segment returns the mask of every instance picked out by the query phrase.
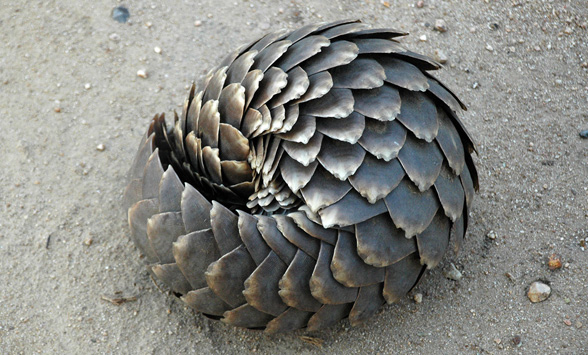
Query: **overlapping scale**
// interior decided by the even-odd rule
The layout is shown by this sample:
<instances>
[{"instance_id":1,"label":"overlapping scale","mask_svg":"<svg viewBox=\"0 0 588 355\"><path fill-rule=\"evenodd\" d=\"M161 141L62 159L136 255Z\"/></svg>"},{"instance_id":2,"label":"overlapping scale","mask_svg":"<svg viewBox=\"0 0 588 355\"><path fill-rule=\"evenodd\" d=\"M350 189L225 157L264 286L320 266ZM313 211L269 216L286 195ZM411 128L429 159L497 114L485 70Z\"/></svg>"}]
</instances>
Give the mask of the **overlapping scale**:
<instances>
[{"instance_id":1,"label":"overlapping scale","mask_svg":"<svg viewBox=\"0 0 588 355\"><path fill-rule=\"evenodd\" d=\"M426 270L438 265L452 240L458 249L464 237L478 177L470 153L476 148L456 113L464 106L449 89L425 71L439 68L438 63L403 48L395 38L406 34L393 29L371 29L354 19L324 24L310 24L290 33L283 31L269 34L232 52L204 78L199 88L192 87L179 117L168 128L163 115L156 115L143 137L129 173L130 182L123 196L133 241L145 258L151 271L192 309L236 326L265 329L268 333L329 327L347 316L354 326L372 317L384 302L396 302L412 289Z\"/></svg>"}]
</instances>

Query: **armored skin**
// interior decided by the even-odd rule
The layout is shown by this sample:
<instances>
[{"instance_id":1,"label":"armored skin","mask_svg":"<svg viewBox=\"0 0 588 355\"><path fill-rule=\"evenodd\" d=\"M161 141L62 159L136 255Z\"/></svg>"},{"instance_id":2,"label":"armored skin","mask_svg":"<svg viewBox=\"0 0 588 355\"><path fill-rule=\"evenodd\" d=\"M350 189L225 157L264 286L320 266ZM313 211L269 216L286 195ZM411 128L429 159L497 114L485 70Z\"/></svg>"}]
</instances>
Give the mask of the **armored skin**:
<instances>
[{"instance_id":1,"label":"armored skin","mask_svg":"<svg viewBox=\"0 0 588 355\"><path fill-rule=\"evenodd\" d=\"M347 317L354 326L373 316L383 302L396 302L411 290L427 270L439 264L451 241L457 249L464 238L478 178L471 154L476 148L456 113L465 108L458 98L427 71L439 69L437 62L403 48L395 38L406 34L392 29L371 29L355 20L309 25L296 30L271 33L229 54L196 89L193 85L180 116L167 123L162 114L153 117L130 170L130 181L124 197L132 239L147 261L149 270L189 306L207 316L240 327L261 328L268 332L282 332L307 327L310 331L328 327Z\"/></svg>"}]
</instances>

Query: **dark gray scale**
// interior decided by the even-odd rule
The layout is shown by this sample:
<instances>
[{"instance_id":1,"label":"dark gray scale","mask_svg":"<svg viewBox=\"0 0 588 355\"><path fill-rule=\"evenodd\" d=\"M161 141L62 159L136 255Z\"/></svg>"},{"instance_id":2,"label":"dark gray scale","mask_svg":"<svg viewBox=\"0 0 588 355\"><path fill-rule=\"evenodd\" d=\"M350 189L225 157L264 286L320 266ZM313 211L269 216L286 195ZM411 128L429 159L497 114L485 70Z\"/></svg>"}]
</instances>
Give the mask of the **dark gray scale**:
<instances>
[{"instance_id":1,"label":"dark gray scale","mask_svg":"<svg viewBox=\"0 0 588 355\"><path fill-rule=\"evenodd\" d=\"M415 138L412 134L408 134L405 142L402 148L398 154L398 158L411 181L413 181L420 191L425 191L433 185L440 173L443 161L443 156L438 147L435 143L426 143L425 141Z\"/></svg>"},{"instance_id":2,"label":"dark gray scale","mask_svg":"<svg viewBox=\"0 0 588 355\"><path fill-rule=\"evenodd\" d=\"M386 39L390 39L396 37L404 36L408 35L408 33L400 31L396 29L390 28L375 28L373 29L365 29L351 33L349 36L352 37L378 38Z\"/></svg>"},{"instance_id":3,"label":"dark gray scale","mask_svg":"<svg viewBox=\"0 0 588 355\"><path fill-rule=\"evenodd\" d=\"M352 112L349 116L345 117L344 121L336 118L324 117L316 121L316 130L331 138L352 144L355 144L363 134L365 127L365 117L357 112Z\"/></svg>"},{"instance_id":4,"label":"dark gray scale","mask_svg":"<svg viewBox=\"0 0 588 355\"><path fill-rule=\"evenodd\" d=\"M355 100L355 110L367 117L370 117L382 121L390 121L394 120L401 110L401 99L398 90L390 85L384 85L380 87L368 90L353 90L353 96Z\"/></svg>"},{"instance_id":5,"label":"dark gray scale","mask_svg":"<svg viewBox=\"0 0 588 355\"><path fill-rule=\"evenodd\" d=\"M306 92L309 87L310 83L308 75L300 66L296 66L288 72L288 82L285 88L283 88L281 92L273 97L269 104L269 106L273 108L282 105L299 98Z\"/></svg>"},{"instance_id":6,"label":"dark gray scale","mask_svg":"<svg viewBox=\"0 0 588 355\"><path fill-rule=\"evenodd\" d=\"M327 94L331 89L333 85L332 77L328 71L324 71L309 76L309 85L305 93L299 98L292 102L296 104L302 103L316 99L321 97Z\"/></svg>"},{"instance_id":7,"label":"dark gray scale","mask_svg":"<svg viewBox=\"0 0 588 355\"><path fill-rule=\"evenodd\" d=\"M248 304L263 312L274 316L278 316L285 311L288 307L281 299L278 293L278 284L288 265L287 265L271 250L266 258L245 281L243 294Z\"/></svg>"},{"instance_id":8,"label":"dark gray scale","mask_svg":"<svg viewBox=\"0 0 588 355\"><path fill-rule=\"evenodd\" d=\"M303 62L301 65L306 72L311 75L343 65L351 63L357 56L359 51L358 47L354 43L347 41L335 41L329 46L322 49L320 53Z\"/></svg>"},{"instance_id":9,"label":"dark gray scale","mask_svg":"<svg viewBox=\"0 0 588 355\"><path fill-rule=\"evenodd\" d=\"M203 106L201 110L199 121L198 132L198 137L202 138L202 146L209 146L213 148L218 148L218 140L220 119L220 115L218 111L218 101L214 100L206 102Z\"/></svg>"},{"instance_id":10,"label":"dark gray scale","mask_svg":"<svg viewBox=\"0 0 588 355\"><path fill-rule=\"evenodd\" d=\"M289 104L289 105L285 107L285 118L281 128L276 131L276 133L284 133L289 131L294 126L297 121L299 117L299 106L296 104Z\"/></svg>"},{"instance_id":11,"label":"dark gray scale","mask_svg":"<svg viewBox=\"0 0 588 355\"><path fill-rule=\"evenodd\" d=\"M208 83L205 92L204 90L203 102L207 102L212 100L216 101L219 99L222 89L224 86L227 76L226 74L228 67L222 67L216 71Z\"/></svg>"},{"instance_id":12,"label":"dark gray scale","mask_svg":"<svg viewBox=\"0 0 588 355\"><path fill-rule=\"evenodd\" d=\"M281 233L277 227L277 223L275 219L270 217L259 215L258 220L257 227L267 245L276 253L285 264L289 265L292 261L298 249L286 239Z\"/></svg>"},{"instance_id":13,"label":"dark gray scale","mask_svg":"<svg viewBox=\"0 0 588 355\"><path fill-rule=\"evenodd\" d=\"M359 22L351 23L344 24L331 28L320 33L322 36L326 37L331 40L337 38L347 35L351 33L356 32L367 27L367 25Z\"/></svg>"},{"instance_id":14,"label":"dark gray scale","mask_svg":"<svg viewBox=\"0 0 588 355\"><path fill-rule=\"evenodd\" d=\"M206 146L202 148L202 158L204 167L210 180L215 183L219 185L223 183L222 178L221 162L218 148L211 148L210 146Z\"/></svg>"},{"instance_id":15,"label":"dark gray scale","mask_svg":"<svg viewBox=\"0 0 588 355\"><path fill-rule=\"evenodd\" d=\"M305 187L311 179L318 165L318 161L311 163L307 166L301 164L287 154L282 157L280 165L279 165L282 178L294 193L298 192L301 188Z\"/></svg>"},{"instance_id":16,"label":"dark gray scale","mask_svg":"<svg viewBox=\"0 0 588 355\"><path fill-rule=\"evenodd\" d=\"M245 106L245 87L238 83L234 83L225 87L222 91L219 100L219 111L221 124L226 124L230 125L236 129L240 128ZM221 141L226 140L221 137Z\"/></svg>"},{"instance_id":17,"label":"dark gray scale","mask_svg":"<svg viewBox=\"0 0 588 355\"><path fill-rule=\"evenodd\" d=\"M161 178L159 189L159 212L177 212L181 210L181 198L184 187L181 181L171 166L168 166L168 168Z\"/></svg>"},{"instance_id":18,"label":"dark gray scale","mask_svg":"<svg viewBox=\"0 0 588 355\"><path fill-rule=\"evenodd\" d=\"M366 118L365 121L365 128L361 137L358 141L363 148L377 158L385 161L389 161L397 157L405 142L407 133L405 128L398 121L382 121Z\"/></svg>"},{"instance_id":19,"label":"dark gray scale","mask_svg":"<svg viewBox=\"0 0 588 355\"><path fill-rule=\"evenodd\" d=\"M288 31L284 29L273 32L266 35L258 41L251 45L250 49L248 50L253 50L262 51L266 48L271 44L277 41L283 40L287 35L288 37Z\"/></svg>"},{"instance_id":20,"label":"dark gray scale","mask_svg":"<svg viewBox=\"0 0 588 355\"><path fill-rule=\"evenodd\" d=\"M386 77L384 69L376 60L368 58L357 58L348 64L328 70L333 78L333 88L364 89L372 89L382 86Z\"/></svg>"},{"instance_id":21,"label":"dark gray scale","mask_svg":"<svg viewBox=\"0 0 588 355\"><path fill-rule=\"evenodd\" d=\"M159 184L163 176L164 170L159 157L159 150L160 149L156 148L151 155L148 160L145 166L144 173L142 181L142 198L144 199L159 198Z\"/></svg>"},{"instance_id":22,"label":"dark gray scale","mask_svg":"<svg viewBox=\"0 0 588 355\"><path fill-rule=\"evenodd\" d=\"M172 263L170 264L160 264L152 266L151 269L158 279L165 283L173 292L183 295L187 293L192 290L190 285L178 267L176 263Z\"/></svg>"},{"instance_id":23,"label":"dark gray scale","mask_svg":"<svg viewBox=\"0 0 588 355\"><path fill-rule=\"evenodd\" d=\"M277 227L287 240L301 250L315 259L318 258L320 247L320 241L309 236L295 224L295 222L288 217L283 215L274 215L273 217L277 223Z\"/></svg>"},{"instance_id":24,"label":"dark gray scale","mask_svg":"<svg viewBox=\"0 0 588 355\"><path fill-rule=\"evenodd\" d=\"M139 149L131 165L129 172L129 177L131 180L136 179L142 179L143 177L145 167L149 158L154 150L154 139L155 135L151 134L148 138L146 133L142 139Z\"/></svg>"},{"instance_id":25,"label":"dark gray scale","mask_svg":"<svg viewBox=\"0 0 588 355\"><path fill-rule=\"evenodd\" d=\"M353 112L355 100L351 90L347 89L331 89L329 92L320 98L311 100L302 104L300 108L300 114L305 115L309 115L317 117L326 117L341 118L349 116ZM361 113L358 109L357 111Z\"/></svg>"},{"instance_id":26,"label":"dark gray scale","mask_svg":"<svg viewBox=\"0 0 588 355\"><path fill-rule=\"evenodd\" d=\"M463 144L458 132L447 115L444 110L437 110L437 117L439 124L439 128L436 140L444 155L449 166L455 175L460 175L465 164L465 152Z\"/></svg>"},{"instance_id":27,"label":"dark gray scale","mask_svg":"<svg viewBox=\"0 0 588 355\"><path fill-rule=\"evenodd\" d=\"M439 207L439 203L432 189L421 192L410 180L405 178L400 183L384 200L386 202L386 206L395 225L404 230L407 238L409 238L424 231L430 223ZM409 209L404 207L408 205L412 207Z\"/></svg>"},{"instance_id":28,"label":"dark gray scale","mask_svg":"<svg viewBox=\"0 0 588 355\"><path fill-rule=\"evenodd\" d=\"M313 314L312 312L307 312L299 310L295 308L289 308L279 316L269 322L265 330L266 333L274 333L292 331L297 329L304 328Z\"/></svg>"},{"instance_id":29,"label":"dark gray scale","mask_svg":"<svg viewBox=\"0 0 588 355\"><path fill-rule=\"evenodd\" d=\"M465 195L466 203L468 210L471 209L472 204L475 191L475 187L474 182L470 173L470 170L468 166L465 166L460 177Z\"/></svg>"},{"instance_id":30,"label":"dark gray scale","mask_svg":"<svg viewBox=\"0 0 588 355\"><path fill-rule=\"evenodd\" d=\"M263 77L259 83L259 89L256 90L251 102L250 106L256 109L263 105L280 92L287 84L287 75L284 70L276 67L270 67L263 75Z\"/></svg>"},{"instance_id":31,"label":"dark gray scale","mask_svg":"<svg viewBox=\"0 0 588 355\"><path fill-rule=\"evenodd\" d=\"M341 199L337 202L319 211L323 226L326 228L331 228L335 226L349 226L363 221L386 211L386 206L383 200L379 200L375 203L371 204L357 192L355 190L351 190Z\"/></svg>"},{"instance_id":32,"label":"dark gray scale","mask_svg":"<svg viewBox=\"0 0 588 355\"><path fill-rule=\"evenodd\" d=\"M347 287L360 287L383 282L385 273L385 269L372 266L365 263L357 253L355 246L356 245L355 236L351 233L341 230L338 232L338 239L334 251L333 257L330 266L334 279Z\"/></svg>"},{"instance_id":33,"label":"dark gray scale","mask_svg":"<svg viewBox=\"0 0 588 355\"><path fill-rule=\"evenodd\" d=\"M248 73L242 81L242 85L245 89L245 98L246 96L245 105L245 109L249 108L255 94L259 88L261 81L263 80L264 74L261 70L255 70Z\"/></svg>"},{"instance_id":34,"label":"dark gray scale","mask_svg":"<svg viewBox=\"0 0 588 355\"><path fill-rule=\"evenodd\" d=\"M287 305L304 311L315 312L319 310L322 304L312 296L309 283L308 281L312 275L317 261L303 251L299 249L291 263L281 279L279 283L279 294L283 301Z\"/></svg>"},{"instance_id":35,"label":"dark gray scale","mask_svg":"<svg viewBox=\"0 0 588 355\"><path fill-rule=\"evenodd\" d=\"M253 70L258 69L264 72L272 66L288 49L292 44L292 42L288 40L282 40L271 44L265 49L258 53L254 59L255 61L251 69Z\"/></svg>"},{"instance_id":36,"label":"dark gray scale","mask_svg":"<svg viewBox=\"0 0 588 355\"><path fill-rule=\"evenodd\" d=\"M400 113L398 116L398 120L414 134L417 138L422 139L430 143L437 135L439 125L437 119L437 110L435 104L426 94L418 92L404 90L400 90L400 96L402 104Z\"/></svg>"},{"instance_id":37,"label":"dark gray scale","mask_svg":"<svg viewBox=\"0 0 588 355\"><path fill-rule=\"evenodd\" d=\"M254 58L257 56L258 52L257 50L251 50L245 53L244 53L237 58L231 63L226 71L227 78L226 76L225 82L227 85L235 83L242 83L250 70L254 63Z\"/></svg>"},{"instance_id":38,"label":"dark gray scale","mask_svg":"<svg viewBox=\"0 0 588 355\"><path fill-rule=\"evenodd\" d=\"M423 71L430 70L436 70L441 68L441 64L427 57L411 51L406 50L397 52L394 55L418 67Z\"/></svg>"},{"instance_id":39,"label":"dark gray scale","mask_svg":"<svg viewBox=\"0 0 588 355\"><path fill-rule=\"evenodd\" d=\"M246 160L250 151L248 138L247 140L240 131L234 127L224 123L220 123L219 130L221 145L220 143L219 152L221 160Z\"/></svg>"},{"instance_id":40,"label":"dark gray scale","mask_svg":"<svg viewBox=\"0 0 588 355\"><path fill-rule=\"evenodd\" d=\"M261 264L271 250L264 241L257 227L257 218L243 211L237 211L239 215L238 226L240 237L256 264L257 265Z\"/></svg>"},{"instance_id":41,"label":"dark gray scale","mask_svg":"<svg viewBox=\"0 0 588 355\"><path fill-rule=\"evenodd\" d=\"M450 236L450 240L454 240L454 251L457 253L460 249L464 239L466 222L467 214L467 208L464 207L464 213L452 224Z\"/></svg>"},{"instance_id":42,"label":"dark gray scale","mask_svg":"<svg viewBox=\"0 0 588 355\"><path fill-rule=\"evenodd\" d=\"M345 181L349 176L353 175L362 164L363 161L366 154L364 149L360 146L356 144L351 144L337 140L332 139L327 137L323 139L321 150L317 158L321 165L334 176L341 181Z\"/></svg>"},{"instance_id":43,"label":"dark gray scale","mask_svg":"<svg viewBox=\"0 0 588 355\"><path fill-rule=\"evenodd\" d=\"M309 281L311 294L315 298L320 302L326 304L341 304L355 301L359 289L346 287L340 283L334 278L330 268L334 252L334 248L330 244L322 242L321 245L319 256L312 275Z\"/></svg>"},{"instance_id":44,"label":"dark gray scale","mask_svg":"<svg viewBox=\"0 0 588 355\"><path fill-rule=\"evenodd\" d=\"M297 226L313 237L328 243L335 246L337 239L337 230L327 229L323 228L320 224L315 223L308 218L305 213L301 212L296 212L288 214L288 216L293 219Z\"/></svg>"},{"instance_id":45,"label":"dark gray scale","mask_svg":"<svg viewBox=\"0 0 588 355\"><path fill-rule=\"evenodd\" d=\"M346 181L342 181L336 178L323 167L319 166L308 184L300 190L307 204L313 212L318 211L323 208L331 205L343 198L353 187Z\"/></svg>"},{"instance_id":46,"label":"dark gray scale","mask_svg":"<svg viewBox=\"0 0 588 355\"><path fill-rule=\"evenodd\" d=\"M388 214L384 213L357 224L355 226L355 235L358 255L362 258L365 263L378 267L385 267L393 264L413 253L417 251L417 246L414 240L405 237L404 231L396 227Z\"/></svg>"},{"instance_id":47,"label":"dark gray scale","mask_svg":"<svg viewBox=\"0 0 588 355\"><path fill-rule=\"evenodd\" d=\"M196 94L196 95L192 100L189 107L187 114L186 121L186 134L189 134L191 132L197 132L198 129L199 113L200 115L203 94L202 90Z\"/></svg>"},{"instance_id":48,"label":"dark gray scale","mask_svg":"<svg viewBox=\"0 0 588 355\"><path fill-rule=\"evenodd\" d=\"M314 331L325 328L330 327L334 325L346 317L347 317L354 303L345 303L343 304L326 304L322 306L320 310L313 315L308 322L307 329L309 331Z\"/></svg>"},{"instance_id":49,"label":"dark gray scale","mask_svg":"<svg viewBox=\"0 0 588 355\"><path fill-rule=\"evenodd\" d=\"M421 265L427 265L427 269L431 269L437 266L441 260L449 244L451 224L448 218L439 210L429 226L421 233L416 236L420 258Z\"/></svg>"},{"instance_id":50,"label":"dark gray scale","mask_svg":"<svg viewBox=\"0 0 588 355\"><path fill-rule=\"evenodd\" d=\"M358 325L364 322L371 317L375 315L378 309L384 304L385 300L382 294L382 290L383 286L382 283L378 283L362 287L359 290L358 296L349 313L349 320L352 326Z\"/></svg>"},{"instance_id":51,"label":"dark gray scale","mask_svg":"<svg viewBox=\"0 0 588 355\"><path fill-rule=\"evenodd\" d=\"M320 23L314 23L303 26L287 35L286 39L291 41L294 42L292 43L297 42L315 32L324 25Z\"/></svg>"},{"instance_id":52,"label":"dark gray scale","mask_svg":"<svg viewBox=\"0 0 588 355\"><path fill-rule=\"evenodd\" d=\"M191 291L184 295L182 299L187 305L196 310L205 314L215 316L222 316L227 311L231 309L231 307L215 295L213 291L208 286L203 288Z\"/></svg>"},{"instance_id":53,"label":"dark gray scale","mask_svg":"<svg viewBox=\"0 0 588 355\"><path fill-rule=\"evenodd\" d=\"M414 287L424 269L421 265L418 253L414 253L387 267L386 268L386 272L383 291L383 295L387 303L391 303L399 301L403 297Z\"/></svg>"},{"instance_id":54,"label":"dark gray scale","mask_svg":"<svg viewBox=\"0 0 588 355\"><path fill-rule=\"evenodd\" d=\"M221 161L222 180L227 184L232 185L238 184L248 180L252 180L252 171L249 164L245 161L227 160L229 161Z\"/></svg>"},{"instance_id":55,"label":"dark gray scale","mask_svg":"<svg viewBox=\"0 0 588 355\"><path fill-rule=\"evenodd\" d=\"M182 194L181 207L182 217L185 228L187 232L192 232L204 229L211 228L210 219L210 212L212 205L201 193L189 184L185 184L184 190Z\"/></svg>"},{"instance_id":56,"label":"dark gray scale","mask_svg":"<svg viewBox=\"0 0 588 355\"><path fill-rule=\"evenodd\" d=\"M294 125L288 132L279 134L278 137L290 142L299 143L306 145L309 141L314 135L316 130L316 120L314 116L306 115L301 115L298 119Z\"/></svg>"},{"instance_id":57,"label":"dark gray scale","mask_svg":"<svg viewBox=\"0 0 588 355\"><path fill-rule=\"evenodd\" d=\"M438 178L435 182L434 186L446 216L450 218L454 222L460 217L463 211L465 199L465 195L460 178L452 173L444 163Z\"/></svg>"},{"instance_id":58,"label":"dark gray scale","mask_svg":"<svg viewBox=\"0 0 588 355\"><path fill-rule=\"evenodd\" d=\"M152 215L147 222L147 234L151 248L155 251L160 263L165 264L175 263L172 251L173 242L175 242L180 235L186 234L181 213L179 212L168 212Z\"/></svg>"},{"instance_id":59,"label":"dark gray scale","mask_svg":"<svg viewBox=\"0 0 588 355\"><path fill-rule=\"evenodd\" d=\"M387 56L378 56L376 60L381 64L385 71L385 81L394 85L413 91L426 91L429 87L428 79L418 68L411 64L401 60Z\"/></svg>"},{"instance_id":60,"label":"dark gray scale","mask_svg":"<svg viewBox=\"0 0 588 355\"><path fill-rule=\"evenodd\" d=\"M128 220L131 233L131 238L141 253L145 255L148 263L155 263L158 259L157 255L150 245L147 233L147 222L149 218L158 212L159 208L157 199L144 199L133 205L128 211Z\"/></svg>"},{"instance_id":61,"label":"dark gray scale","mask_svg":"<svg viewBox=\"0 0 588 355\"><path fill-rule=\"evenodd\" d=\"M210 265L205 273L206 282L216 295L233 308L237 307L246 303L246 300L243 294L245 280L249 277L256 267L254 262L244 245L241 245L225 255Z\"/></svg>"},{"instance_id":62,"label":"dark gray scale","mask_svg":"<svg viewBox=\"0 0 588 355\"><path fill-rule=\"evenodd\" d=\"M349 181L355 190L370 203L375 203L382 198L386 197L400 182L405 175L404 171L397 159L387 162L376 158L370 154L366 154L363 162L355 174L349 177Z\"/></svg>"},{"instance_id":63,"label":"dark gray scale","mask_svg":"<svg viewBox=\"0 0 588 355\"><path fill-rule=\"evenodd\" d=\"M263 327L270 321L274 318L274 317L266 313L262 312L247 304L240 305L241 306L231 310L224 313L221 321L227 324L239 327L252 328L256 328Z\"/></svg>"},{"instance_id":64,"label":"dark gray scale","mask_svg":"<svg viewBox=\"0 0 588 355\"><path fill-rule=\"evenodd\" d=\"M276 66L285 71L287 71L321 51L321 47L326 47L330 45L330 41L326 38L318 35L314 35L303 39L293 44L285 54L276 62Z\"/></svg>"},{"instance_id":65,"label":"dark gray scale","mask_svg":"<svg viewBox=\"0 0 588 355\"><path fill-rule=\"evenodd\" d=\"M177 265L180 270L192 287L192 289L198 289L208 286L204 277L204 273L207 269L208 265L216 261L221 255L218 250L214 236L211 229L204 230L190 233L181 236L173 243L172 252Z\"/></svg>"},{"instance_id":66,"label":"dark gray scale","mask_svg":"<svg viewBox=\"0 0 588 355\"><path fill-rule=\"evenodd\" d=\"M404 52L405 50L399 43L393 40L376 38L353 38L349 40L351 40L358 46L359 50L359 54L386 54Z\"/></svg>"}]
</instances>

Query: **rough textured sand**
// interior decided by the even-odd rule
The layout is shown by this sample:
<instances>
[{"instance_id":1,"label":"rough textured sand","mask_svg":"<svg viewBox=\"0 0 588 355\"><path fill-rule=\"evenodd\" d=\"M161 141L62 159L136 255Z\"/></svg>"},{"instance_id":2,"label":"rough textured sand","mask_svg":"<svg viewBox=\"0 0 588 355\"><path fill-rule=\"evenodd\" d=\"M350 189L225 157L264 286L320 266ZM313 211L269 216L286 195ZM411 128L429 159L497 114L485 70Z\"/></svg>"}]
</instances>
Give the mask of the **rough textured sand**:
<instances>
[{"instance_id":1,"label":"rough textured sand","mask_svg":"<svg viewBox=\"0 0 588 355\"><path fill-rule=\"evenodd\" d=\"M424 9L415 7L416 1L343 0L339 1L164 1L126 1L132 17L125 25L112 20L110 14L117 1L3 1L0 17L0 354L34 353L241 353L248 350L266 353L405 353L426 354L545 353L584 354L588 348L588 252L583 250L588 238L588 140L581 139L577 132L588 127L588 2L556 0L468 1L426 0ZM351 328L346 321L327 331L308 334L303 331L277 336L233 328L197 315L177 300L161 292L149 278L128 235L124 212L119 208L127 170L147 123L154 113L179 110L189 86L230 50L268 31L355 16L374 26L394 27L412 33L402 42L413 50L432 56L440 48L448 57L446 68L437 74L470 106L463 119L478 144L477 162L481 187L472 214L468 238L460 254L449 254L440 268L434 269L410 295L421 293L424 300L418 305L409 296L397 305L386 306L376 317L361 327ZM553 289L550 299L533 305L526 296L527 285L536 280L548 281ZM444 278L442 271L452 261L464 275L458 282ZM550 272L545 262L552 252L561 255L564 268ZM136 301L116 306L100 297L137 297ZM443 34L432 29L437 18L445 19L449 30ZM308 335L323 343L319 348L301 339ZM494 241L485 236L491 229L498 235ZM147 71L147 79L136 77L140 69ZM520 347L514 346L513 337L520 336Z\"/></svg>"}]
</instances>

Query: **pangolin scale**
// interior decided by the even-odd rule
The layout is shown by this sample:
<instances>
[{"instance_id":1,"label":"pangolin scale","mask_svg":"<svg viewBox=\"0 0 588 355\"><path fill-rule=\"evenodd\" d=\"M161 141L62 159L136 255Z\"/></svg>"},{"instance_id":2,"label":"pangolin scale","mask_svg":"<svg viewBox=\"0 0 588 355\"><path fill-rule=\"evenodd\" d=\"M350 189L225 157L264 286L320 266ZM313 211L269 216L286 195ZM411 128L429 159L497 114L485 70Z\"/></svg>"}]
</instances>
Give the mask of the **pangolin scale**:
<instances>
[{"instance_id":1,"label":"pangolin scale","mask_svg":"<svg viewBox=\"0 0 588 355\"><path fill-rule=\"evenodd\" d=\"M124 200L133 241L147 261L148 269L188 305L204 315L239 327L260 328L268 332L281 332L304 328L315 330L328 327L347 317L354 326L373 316L383 303L399 301L415 286L426 270L438 265L451 241L458 249L466 232L468 216L478 181L471 154L476 148L456 113L466 108L453 93L427 71L440 68L437 62L403 48L395 38L406 34L392 29L371 29L357 20L307 25L292 32L282 31L267 35L230 53L196 88L193 84L180 116L167 123L163 114L153 117L132 165Z\"/></svg>"}]
</instances>

